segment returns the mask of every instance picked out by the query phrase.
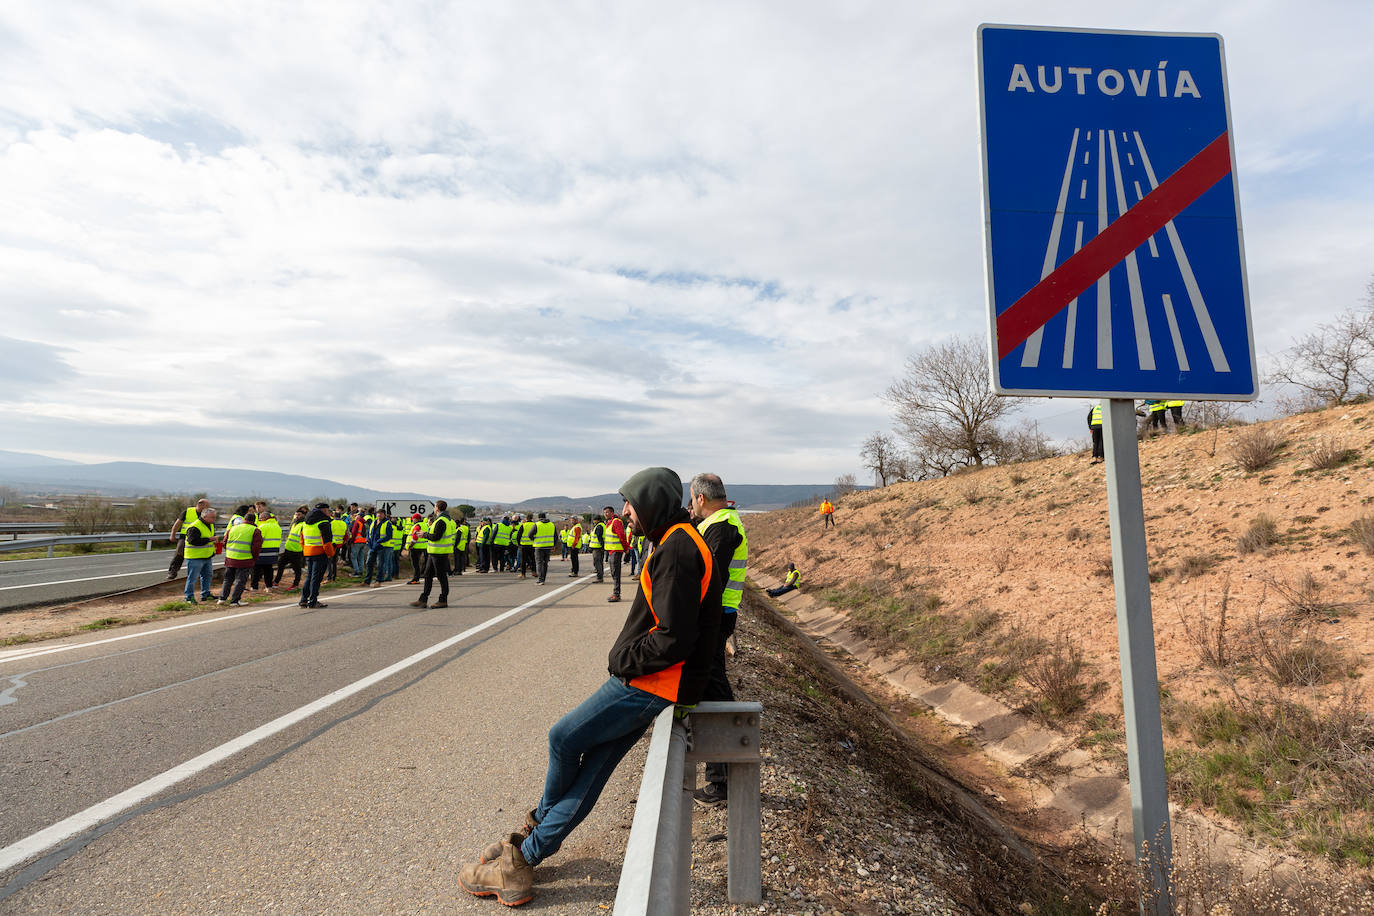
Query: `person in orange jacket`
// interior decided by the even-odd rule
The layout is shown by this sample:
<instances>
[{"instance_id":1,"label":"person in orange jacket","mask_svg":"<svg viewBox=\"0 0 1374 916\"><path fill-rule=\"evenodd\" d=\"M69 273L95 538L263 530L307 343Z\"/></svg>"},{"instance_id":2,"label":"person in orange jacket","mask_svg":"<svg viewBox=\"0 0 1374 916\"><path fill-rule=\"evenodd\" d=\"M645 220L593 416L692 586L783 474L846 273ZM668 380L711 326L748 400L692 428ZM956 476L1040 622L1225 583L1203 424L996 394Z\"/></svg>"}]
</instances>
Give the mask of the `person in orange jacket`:
<instances>
[{"instance_id":1,"label":"person in orange jacket","mask_svg":"<svg viewBox=\"0 0 1374 916\"><path fill-rule=\"evenodd\" d=\"M330 559L335 553L333 534L332 517L327 503L317 503L303 523L303 552L306 559L307 569L299 606L314 608L328 607L318 601L319 591L329 566Z\"/></svg>"},{"instance_id":2,"label":"person in orange jacket","mask_svg":"<svg viewBox=\"0 0 1374 916\"><path fill-rule=\"evenodd\" d=\"M820 512L823 518L823 528L834 527L833 515L834 511L834 504L826 497L822 502L820 508Z\"/></svg>"}]
</instances>

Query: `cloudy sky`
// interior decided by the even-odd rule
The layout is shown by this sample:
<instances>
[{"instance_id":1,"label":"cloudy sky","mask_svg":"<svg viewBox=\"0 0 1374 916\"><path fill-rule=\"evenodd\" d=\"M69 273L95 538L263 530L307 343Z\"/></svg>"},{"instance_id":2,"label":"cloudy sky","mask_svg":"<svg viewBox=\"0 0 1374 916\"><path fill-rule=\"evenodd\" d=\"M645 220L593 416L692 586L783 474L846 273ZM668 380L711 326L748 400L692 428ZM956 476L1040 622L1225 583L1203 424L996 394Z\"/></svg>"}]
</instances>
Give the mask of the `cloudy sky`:
<instances>
[{"instance_id":1,"label":"cloudy sky","mask_svg":"<svg viewBox=\"0 0 1374 916\"><path fill-rule=\"evenodd\" d=\"M1374 5L1362 0L1187 2L897 3L276 2L18 2L0 8L0 447L84 461L131 460L285 470L363 485L498 499L604 492L647 463L718 472L730 483L814 483L859 470L859 443L892 422L880 395L910 353L935 341L986 332L975 32L980 21L1223 34L1226 46L1252 305L1260 363L1318 320L1360 303L1374 267L1374 106L1367 86ZM1035 400L1024 411L1057 436L1082 434L1079 402Z\"/></svg>"}]
</instances>

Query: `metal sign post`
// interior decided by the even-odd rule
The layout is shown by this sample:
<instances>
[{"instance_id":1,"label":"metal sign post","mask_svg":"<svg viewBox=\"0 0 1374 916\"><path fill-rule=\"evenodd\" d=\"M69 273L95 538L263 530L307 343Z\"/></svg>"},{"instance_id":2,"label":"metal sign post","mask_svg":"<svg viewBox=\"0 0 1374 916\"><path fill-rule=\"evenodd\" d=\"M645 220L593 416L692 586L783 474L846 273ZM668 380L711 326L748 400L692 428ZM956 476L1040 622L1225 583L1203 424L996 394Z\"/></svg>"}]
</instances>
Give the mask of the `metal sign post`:
<instances>
[{"instance_id":1,"label":"metal sign post","mask_svg":"<svg viewBox=\"0 0 1374 916\"><path fill-rule=\"evenodd\" d=\"M1214 34L1148 33L984 24L978 34L991 381L998 395L1106 398L1103 428L1134 838L1143 879L1141 910L1169 914L1171 846L1134 399L1251 400L1258 394L1222 38Z\"/></svg>"},{"instance_id":2,"label":"metal sign post","mask_svg":"<svg viewBox=\"0 0 1374 916\"><path fill-rule=\"evenodd\" d=\"M1172 852L1146 541L1134 402L1129 399L1110 399L1103 416L1108 501L1128 765L1137 864L1152 890L1150 898L1142 898L1142 908L1161 914L1172 913L1169 885Z\"/></svg>"}]
</instances>

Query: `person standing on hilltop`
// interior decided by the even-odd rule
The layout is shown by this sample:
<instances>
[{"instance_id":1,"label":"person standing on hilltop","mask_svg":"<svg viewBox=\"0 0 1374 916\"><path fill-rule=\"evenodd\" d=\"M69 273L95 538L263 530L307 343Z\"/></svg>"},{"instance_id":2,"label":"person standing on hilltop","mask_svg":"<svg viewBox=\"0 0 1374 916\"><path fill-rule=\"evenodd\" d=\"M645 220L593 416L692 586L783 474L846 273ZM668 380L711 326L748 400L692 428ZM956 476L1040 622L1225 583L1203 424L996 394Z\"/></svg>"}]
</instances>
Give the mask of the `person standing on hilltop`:
<instances>
[{"instance_id":1,"label":"person standing on hilltop","mask_svg":"<svg viewBox=\"0 0 1374 916\"><path fill-rule=\"evenodd\" d=\"M1102 406L1099 401L1090 408L1087 420L1092 440L1092 451L1091 464L1104 460L1104 451L1102 417Z\"/></svg>"},{"instance_id":2,"label":"person standing on hilltop","mask_svg":"<svg viewBox=\"0 0 1374 916\"><path fill-rule=\"evenodd\" d=\"M607 506L602 509L605 525L603 536L603 542L612 577L613 594L607 598L608 602L617 602L621 600L621 579L624 554L630 544L622 521L611 506Z\"/></svg>"},{"instance_id":3,"label":"person standing on hilltop","mask_svg":"<svg viewBox=\"0 0 1374 916\"><path fill-rule=\"evenodd\" d=\"M519 832L511 832L482 851L477 861L463 866L458 875L459 886L475 896L495 896L505 906L518 906L533 899L534 868L554 854L590 812L615 769L661 711L673 704L691 706L701 700L719 625L719 582L713 574L713 556L682 506L681 478L669 468L648 468L633 475L620 489L626 515L654 544L624 624L608 656L608 678L598 690L554 724L548 733L548 760L542 794Z\"/></svg>"},{"instance_id":4,"label":"person standing on hilltop","mask_svg":"<svg viewBox=\"0 0 1374 916\"><path fill-rule=\"evenodd\" d=\"M834 527L834 521L833 516L835 507L828 497L822 499L820 510L823 520L823 528Z\"/></svg>"},{"instance_id":5,"label":"person standing on hilltop","mask_svg":"<svg viewBox=\"0 0 1374 916\"><path fill-rule=\"evenodd\" d=\"M209 500L202 497L194 506L186 508L172 527L169 533L169 540L175 541L177 546L169 565L167 579L171 580L176 578L181 568L185 555L185 527L192 523L211 507Z\"/></svg>"},{"instance_id":6,"label":"person standing on hilltop","mask_svg":"<svg viewBox=\"0 0 1374 916\"><path fill-rule=\"evenodd\" d=\"M695 476L690 483L690 514L712 554L714 577L720 593L720 624L706 684L702 696L703 701L733 701L735 697L725 670L725 646L736 628L747 568L748 544L746 532L737 511L730 506L722 479L715 474L703 473ZM705 769L705 785L694 792L694 800L710 807L726 804L728 796L728 764L708 763Z\"/></svg>"}]
</instances>

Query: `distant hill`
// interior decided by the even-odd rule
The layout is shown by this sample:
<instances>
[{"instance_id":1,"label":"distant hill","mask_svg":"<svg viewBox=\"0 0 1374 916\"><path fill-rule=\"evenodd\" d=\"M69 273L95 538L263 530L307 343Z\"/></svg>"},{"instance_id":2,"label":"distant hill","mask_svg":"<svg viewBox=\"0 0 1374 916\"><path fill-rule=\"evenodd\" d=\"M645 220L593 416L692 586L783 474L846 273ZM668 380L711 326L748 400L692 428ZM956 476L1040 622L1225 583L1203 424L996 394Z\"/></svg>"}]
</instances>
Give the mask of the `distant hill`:
<instances>
[{"instance_id":1,"label":"distant hill","mask_svg":"<svg viewBox=\"0 0 1374 916\"><path fill-rule=\"evenodd\" d=\"M80 464L77 462L30 453L0 450L0 474L10 468L23 467L45 467L70 466Z\"/></svg>"},{"instance_id":2,"label":"distant hill","mask_svg":"<svg viewBox=\"0 0 1374 916\"><path fill-rule=\"evenodd\" d=\"M766 510L783 508L793 503L833 492L834 484L771 485L727 485L727 493L740 509ZM509 506L515 511L580 513L599 510L608 504L619 510L623 502L617 493L604 493L596 495L574 498L559 496L533 498ZM689 483L684 481L684 505L688 495Z\"/></svg>"},{"instance_id":3,"label":"distant hill","mask_svg":"<svg viewBox=\"0 0 1374 916\"><path fill-rule=\"evenodd\" d=\"M389 497L426 499L426 494L379 491L326 479L276 472L239 469L173 466L138 462L106 462L91 464L63 463L11 466L0 462L0 481L19 490L52 493L91 493L110 496L134 496L205 492L212 497L238 498L251 495L286 501L304 500L317 496L363 501ZM449 499L453 503L473 501Z\"/></svg>"}]
</instances>

